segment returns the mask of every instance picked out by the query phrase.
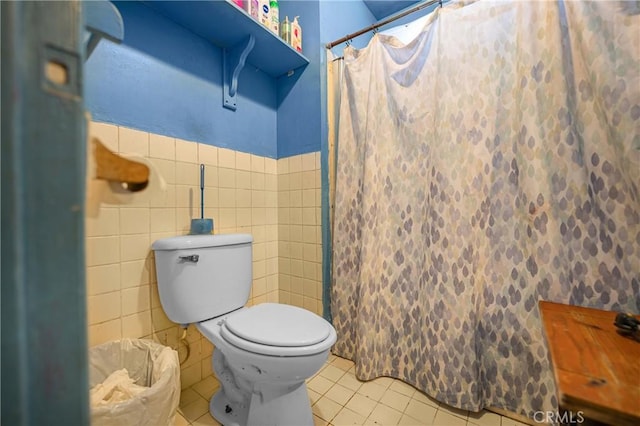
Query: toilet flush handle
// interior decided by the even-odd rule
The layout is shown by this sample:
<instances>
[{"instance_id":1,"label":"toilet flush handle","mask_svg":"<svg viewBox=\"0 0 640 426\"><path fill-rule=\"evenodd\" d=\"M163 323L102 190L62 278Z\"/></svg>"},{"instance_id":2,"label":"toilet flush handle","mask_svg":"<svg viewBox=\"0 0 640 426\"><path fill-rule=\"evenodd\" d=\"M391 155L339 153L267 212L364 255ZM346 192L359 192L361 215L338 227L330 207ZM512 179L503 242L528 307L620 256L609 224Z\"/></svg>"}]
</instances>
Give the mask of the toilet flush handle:
<instances>
[{"instance_id":1,"label":"toilet flush handle","mask_svg":"<svg viewBox=\"0 0 640 426\"><path fill-rule=\"evenodd\" d=\"M199 255L195 254L193 255L183 256L179 256L180 261L185 262L192 262L197 263L199 260Z\"/></svg>"}]
</instances>

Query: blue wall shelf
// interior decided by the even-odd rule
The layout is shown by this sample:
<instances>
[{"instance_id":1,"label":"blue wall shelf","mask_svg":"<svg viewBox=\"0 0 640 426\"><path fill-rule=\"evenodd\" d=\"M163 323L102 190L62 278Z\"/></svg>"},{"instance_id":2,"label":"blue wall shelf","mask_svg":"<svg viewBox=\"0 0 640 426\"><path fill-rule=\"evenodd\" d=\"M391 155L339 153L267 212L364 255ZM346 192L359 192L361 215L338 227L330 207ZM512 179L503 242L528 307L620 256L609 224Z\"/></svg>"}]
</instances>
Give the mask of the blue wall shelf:
<instances>
[{"instance_id":1,"label":"blue wall shelf","mask_svg":"<svg viewBox=\"0 0 640 426\"><path fill-rule=\"evenodd\" d=\"M243 10L231 2L224 0L207 0L190 2L174 1L145 1L144 3L174 22L184 27L215 45L223 49L231 51L240 46L246 45L248 36L253 36L255 44L246 58L246 63L250 64L273 77L278 77L291 71L307 65L310 61L295 50L278 36L256 21Z\"/></svg>"}]
</instances>

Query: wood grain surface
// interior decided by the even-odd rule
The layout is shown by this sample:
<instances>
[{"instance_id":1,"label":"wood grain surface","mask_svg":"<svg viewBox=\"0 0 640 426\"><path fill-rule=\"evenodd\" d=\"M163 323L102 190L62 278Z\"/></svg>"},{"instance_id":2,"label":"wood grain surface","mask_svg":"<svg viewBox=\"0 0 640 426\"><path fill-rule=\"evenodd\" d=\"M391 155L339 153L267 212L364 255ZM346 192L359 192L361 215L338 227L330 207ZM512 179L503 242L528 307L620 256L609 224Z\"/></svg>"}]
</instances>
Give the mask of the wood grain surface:
<instances>
[{"instance_id":1,"label":"wood grain surface","mask_svg":"<svg viewBox=\"0 0 640 426\"><path fill-rule=\"evenodd\" d=\"M613 323L617 313L601 310L541 301L539 305L549 350L551 355L559 403L562 409L576 413L581 410L587 418L613 425L640 425L640 343L631 337L620 334Z\"/></svg>"}]
</instances>

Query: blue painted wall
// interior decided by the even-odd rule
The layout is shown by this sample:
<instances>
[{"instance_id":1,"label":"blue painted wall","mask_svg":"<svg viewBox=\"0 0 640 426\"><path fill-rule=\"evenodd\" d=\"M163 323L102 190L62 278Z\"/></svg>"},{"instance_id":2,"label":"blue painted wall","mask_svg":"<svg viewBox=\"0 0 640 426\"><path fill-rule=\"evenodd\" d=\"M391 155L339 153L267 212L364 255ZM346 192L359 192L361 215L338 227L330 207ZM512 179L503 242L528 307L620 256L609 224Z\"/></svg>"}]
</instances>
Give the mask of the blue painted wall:
<instances>
[{"instance_id":1,"label":"blue painted wall","mask_svg":"<svg viewBox=\"0 0 640 426\"><path fill-rule=\"evenodd\" d=\"M327 58L325 45L330 42L369 26L376 22L376 18L362 1L321 1L320 6L320 13L321 45L323 62L320 75L321 91L321 99L320 118L323 124L321 131L321 146L325 152L328 139L327 112L326 62ZM373 35L372 33L366 33L352 40L351 45L358 49L366 47ZM346 43L332 47L332 52L335 58L342 56Z\"/></svg>"},{"instance_id":2,"label":"blue painted wall","mask_svg":"<svg viewBox=\"0 0 640 426\"><path fill-rule=\"evenodd\" d=\"M410 24L414 21L424 16L433 12L436 8L441 7L437 3L430 6L424 8L419 11L415 12L397 20L385 26L380 29L382 31L393 28L402 26L406 26ZM442 2L443 6L451 0L443 0ZM417 2L416 4L410 5L409 8L413 7L418 6ZM399 11L398 13L403 12Z\"/></svg>"},{"instance_id":3,"label":"blue painted wall","mask_svg":"<svg viewBox=\"0 0 640 426\"><path fill-rule=\"evenodd\" d=\"M276 135L277 112L275 79L248 65L240 75L237 112L222 108L222 54L219 48L165 18L139 2L115 2L124 19L125 39L123 45L101 42L86 63L85 103L95 120L136 128L142 130L275 158L277 154Z\"/></svg>"},{"instance_id":4,"label":"blue painted wall","mask_svg":"<svg viewBox=\"0 0 640 426\"><path fill-rule=\"evenodd\" d=\"M316 151L320 151L320 58L319 1L292 1L280 3L280 14L283 20L286 15L292 21L295 16L300 16L299 20L302 29L303 53L310 62L297 80L281 76L278 83L278 158Z\"/></svg>"},{"instance_id":5,"label":"blue painted wall","mask_svg":"<svg viewBox=\"0 0 640 426\"><path fill-rule=\"evenodd\" d=\"M322 46L330 42L369 26L377 21L375 17L362 1L320 1L320 23ZM372 37L372 33L366 33L352 40L351 45L359 49L365 47ZM333 54L337 57L342 55L343 50L346 44L335 46L332 50Z\"/></svg>"},{"instance_id":6,"label":"blue painted wall","mask_svg":"<svg viewBox=\"0 0 640 426\"><path fill-rule=\"evenodd\" d=\"M326 135L326 126L325 86L326 59L325 44L342 36L372 24L376 20L361 0L324 1L292 1L280 3L280 18L300 16L303 38L303 53L311 62L296 82L286 81L281 76L278 89L278 157L281 158L320 150ZM366 35L354 41L354 46L365 47L370 37ZM344 46L337 46L333 51L340 56Z\"/></svg>"},{"instance_id":7,"label":"blue painted wall","mask_svg":"<svg viewBox=\"0 0 640 426\"><path fill-rule=\"evenodd\" d=\"M85 64L85 104L95 120L274 158L278 158L318 151L326 134L326 126L323 96L325 57L324 44L375 22L375 18L361 0L286 0L280 2L280 18L299 16L303 31L303 53L311 62L304 70L275 79L248 64L240 74L237 112L222 108L222 50L162 16L140 2L115 2L123 17L126 37L122 46L102 41ZM358 48L366 45L369 37L363 36L353 41ZM342 46L337 46L333 53L341 54Z\"/></svg>"}]
</instances>

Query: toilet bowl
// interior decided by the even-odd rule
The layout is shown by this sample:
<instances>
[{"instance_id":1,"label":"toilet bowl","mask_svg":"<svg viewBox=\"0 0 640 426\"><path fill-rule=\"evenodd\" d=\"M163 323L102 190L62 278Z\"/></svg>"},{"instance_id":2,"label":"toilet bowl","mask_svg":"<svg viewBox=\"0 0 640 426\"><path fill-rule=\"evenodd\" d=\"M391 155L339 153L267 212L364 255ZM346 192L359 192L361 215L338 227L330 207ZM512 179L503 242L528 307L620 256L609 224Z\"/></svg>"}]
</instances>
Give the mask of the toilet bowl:
<instances>
[{"instance_id":1,"label":"toilet bowl","mask_svg":"<svg viewBox=\"0 0 640 426\"><path fill-rule=\"evenodd\" d=\"M298 307L274 303L263 303L246 308L252 280L252 236L247 234L229 234L225 235L195 235L167 238L153 243L160 301L169 319L180 324L194 323L203 336L214 344L212 366L221 386L210 401L210 411L213 417L226 426L267 425L291 426L313 425L313 418L305 381L316 373L326 361L331 347L336 342L336 332L332 325L314 313Z\"/></svg>"},{"instance_id":2,"label":"toilet bowl","mask_svg":"<svg viewBox=\"0 0 640 426\"><path fill-rule=\"evenodd\" d=\"M213 368L221 384L221 390L210 400L210 411L217 420L226 425L301 425L314 424L305 380L317 372L327 360L330 348L336 341L335 330L323 319L303 309L292 306L269 303L264 303L248 308L242 308L227 315L195 324L199 331L214 344Z\"/></svg>"}]
</instances>

